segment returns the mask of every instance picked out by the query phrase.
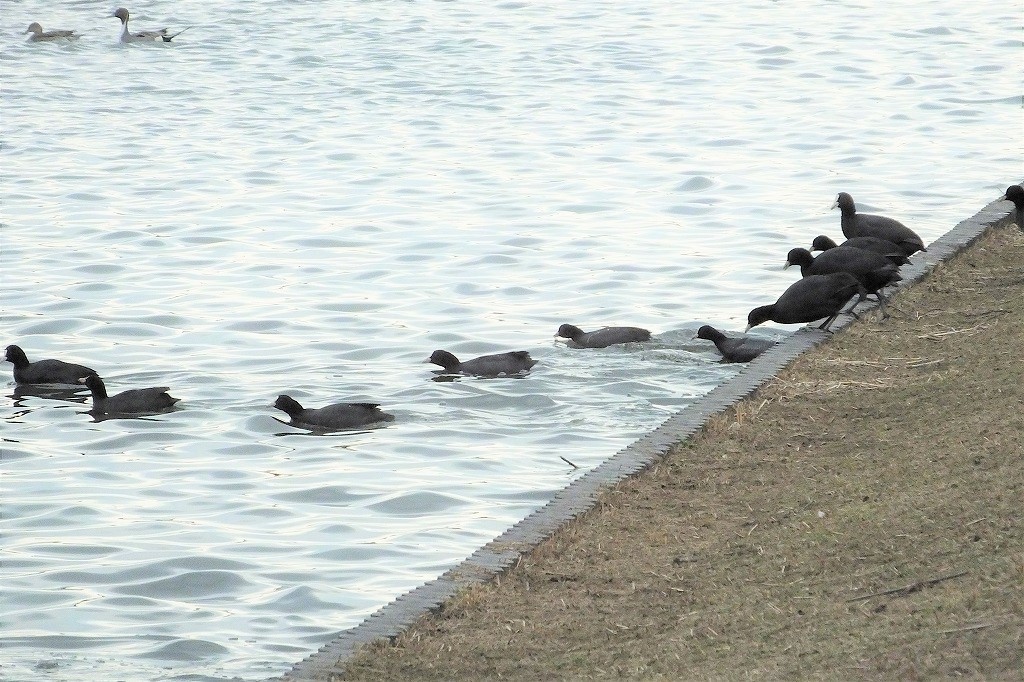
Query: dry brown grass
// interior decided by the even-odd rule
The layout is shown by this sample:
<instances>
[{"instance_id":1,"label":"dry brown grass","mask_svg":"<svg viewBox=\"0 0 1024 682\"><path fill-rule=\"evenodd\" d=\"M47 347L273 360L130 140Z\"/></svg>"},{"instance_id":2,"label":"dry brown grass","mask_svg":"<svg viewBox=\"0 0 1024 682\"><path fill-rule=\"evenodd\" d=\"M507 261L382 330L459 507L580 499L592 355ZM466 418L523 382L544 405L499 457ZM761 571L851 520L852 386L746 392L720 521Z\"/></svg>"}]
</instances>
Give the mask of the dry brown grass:
<instances>
[{"instance_id":1,"label":"dry brown grass","mask_svg":"<svg viewBox=\"0 0 1024 682\"><path fill-rule=\"evenodd\" d=\"M800 359L756 395L711 421L702 434L680 445L658 465L604 494L598 506L547 541L497 583L469 589L391 644L368 646L347 665L345 679L728 679L1024 679L1024 408L1024 235L1014 228L996 232L892 302L901 312L891 320L861 322Z\"/></svg>"}]
</instances>

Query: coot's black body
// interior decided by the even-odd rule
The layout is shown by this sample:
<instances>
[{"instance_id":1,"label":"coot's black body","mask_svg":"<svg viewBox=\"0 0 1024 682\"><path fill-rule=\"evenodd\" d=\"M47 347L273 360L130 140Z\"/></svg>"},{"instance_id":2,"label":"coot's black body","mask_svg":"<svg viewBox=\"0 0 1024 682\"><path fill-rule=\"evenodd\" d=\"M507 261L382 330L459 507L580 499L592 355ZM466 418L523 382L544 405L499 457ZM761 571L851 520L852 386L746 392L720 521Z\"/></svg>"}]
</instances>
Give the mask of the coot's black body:
<instances>
[{"instance_id":1,"label":"coot's black body","mask_svg":"<svg viewBox=\"0 0 1024 682\"><path fill-rule=\"evenodd\" d=\"M10 345L6 348L5 359L14 365L14 380L18 384L80 385L80 379L97 374L95 370L85 366L54 359L46 359L30 363L22 348L16 345Z\"/></svg>"},{"instance_id":2,"label":"coot's black body","mask_svg":"<svg viewBox=\"0 0 1024 682\"><path fill-rule=\"evenodd\" d=\"M288 413L292 425L313 430L341 430L362 427L377 423L395 421L395 416L379 409L379 403L341 403L329 405L322 408L304 408L295 400L286 394L282 394L277 399L273 407Z\"/></svg>"},{"instance_id":3,"label":"coot's black body","mask_svg":"<svg viewBox=\"0 0 1024 682\"><path fill-rule=\"evenodd\" d=\"M427 361L440 366L449 374L461 374L485 377L494 377L502 375L517 375L528 371L538 362L533 359L527 351L515 351L481 356L461 363L457 357L448 351L440 350L435 350Z\"/></svg>"},{"instance_id":4,"label":"coot's black body","mask_svg":"<svg viewBox=\"0 0 1024 682\"><path fill-rule=\"evenodd\" d=\"M878 297L883 316L887 316L883 297L879 293L882 288L902 280L898 266L883 256L861 249L842 246L824 251L816 259L808 250L801 248L792 249L787 256L786 266L799 265L803 276L828 274L840 272L846 272L857 278L866 292L860 296L862 301L867 294L873 293Z\"/></svg>"},{"instance_id":5,"label":"coot's black body","mask_svg":"<svg viewBox=\"0 0 1024 682\"><path fill-rule=\"evenodd\" d=\"M806 323L825 318L819 328L826 331L842 310L843 306L854 296L863 293L863 288L857 278L848 273L843 272L824 275L810 275L794 282L778 299L776 303L756 308L750 311L746 331L765 322L772 321L782 324Z\"/></svg>"},{"instance_id":6,"label":"coot's black body","mask_svg":"<svg viewBox=\"0 0 1024 682\"><path fill-rule=\"evenodd\" d=\"M1013 202L1015 206L1015 222L1020 229L1024 232L1024 188L1020 185L1012 185L1007 188L1004 197L1005 199Z\"/></svg>"},{"instance_id":7,"label":"coot's black body","mask_svg":"<svg viewBox=\"0 0 1024 682\"><path fill-rule=\"evenodd\" d=\"M557 336L570 339L570 345L579 348L603 348L611 345L649 341L651 337L651 331L636 327L607 327L586 333L580 328L570 324L562 324L557 331Z\"/></svg>"},{"instance_id":8,"label":"coot's black body","mask_svg":"<svg viewBox=\"0 0 1024 682\"><path fill-rule=\"evenodd\" d=\"M709 325L704 325L699 328L696 337L712 341L726 362L749 362L773 346L774 342L769 340L749 337L737 338L730 338L717 329Z\"/></svg>"},{"instance_id":9,"label":"coot's black body","mask_svg":"<svg viewBox=\"0 0 1024 682\"><path fill-rule=\"evenodd\" d=\"M857 213L855 204L852 196L845 192L840 192L832 208L839 207L841 211L841 225L843 234L848 238L864 236L872 236L887 240L896 244L907 257L918 251L926 251L923 241L915 232L897 220L884 216Z\"/></svg>"},{"instance_id":10,"label":"coot's black body","mask_svg":"<svg viewBox=\"0 0 1024 682\"><path fill-rule=\"evenodd\" d=\"M81 380L91 391L93 402L92 413L114 415L153 414L168 411L181 399L172 397L167 393L169 387L156 387L127 390L112 396L108 396L104 382L98 375L93 374Z\"/></svg>"},{"instance_id":11,"label":"coot's black body","mask_svg":"<svg viewBox=\"0 0 1024 682\"><path fill-rule=\"evenodd\" d=\"M909 263L909 259L897 245L887 240L869 236L849 238L839 245L826 235L820 235L812 241L811 251L826 251L839 246L846 247L858 248L882 255L898 266Z\"/></svg>"}]
</instances>

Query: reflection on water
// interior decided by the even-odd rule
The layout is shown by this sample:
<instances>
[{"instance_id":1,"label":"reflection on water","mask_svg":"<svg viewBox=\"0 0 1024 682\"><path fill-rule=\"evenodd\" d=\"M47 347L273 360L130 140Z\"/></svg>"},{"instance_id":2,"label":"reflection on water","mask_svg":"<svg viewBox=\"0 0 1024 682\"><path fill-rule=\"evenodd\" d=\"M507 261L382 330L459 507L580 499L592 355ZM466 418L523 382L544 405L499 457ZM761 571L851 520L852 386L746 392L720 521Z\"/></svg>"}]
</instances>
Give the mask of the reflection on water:
<instances>
[{"instance_id":1,"label":"reflection on water","mask_svg":"<svg viewBox=\"0 0 1024 682\"><path fill-rule=\"evenodd\" d=\"M196 26L169 46L120 46L117 22L85 4L26 1L10 6L10 26L37 21L83 32L75 44L26 44L23 35L3 32L2 323L5 338L35 357L74 358L119 386L174 386L177 411L139 419L92 419L85 391L60 395L12 386L2 393L4 561L0 567L5 675L19 679L147 679L174 673L204 679L260 679L280 672L401 592L433 577L534 509L568 483L737 370L693 334L702 323L737 331L752 307L773 301L795 275L777 269L789 249L823 233L839 237L839 217L827 209L840 189L855 195L860 210L895 216L930 241L1019 179L1019 116L1017 16L1005 3L729 3L420 3L235 3L216 10L194 0L149 3L139 25ZM397 416L387 427L320 435L283 426L270 404L285 389L316 403L375 401ZM421 359L442 346L461 358L523 348L539 361L526 377L483 380L437 376ZM653 330L652 341L580 352L551 337L568 319L584 328L630 324Z\"/></svg>"}]
</instances>

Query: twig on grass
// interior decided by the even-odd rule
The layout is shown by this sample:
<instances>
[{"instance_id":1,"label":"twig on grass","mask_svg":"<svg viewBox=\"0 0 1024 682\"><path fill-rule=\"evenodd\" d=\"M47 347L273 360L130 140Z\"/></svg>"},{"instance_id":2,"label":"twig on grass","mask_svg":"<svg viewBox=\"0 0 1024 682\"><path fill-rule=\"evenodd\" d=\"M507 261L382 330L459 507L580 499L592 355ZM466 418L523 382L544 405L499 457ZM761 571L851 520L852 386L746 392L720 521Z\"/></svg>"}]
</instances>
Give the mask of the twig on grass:
<instances>
[{"instance_id":1,"label":"twig on grass","mask_svg":"<svg viewBox=\"0 0 1024 682\"><path fill-rule=\"evenodd\" d=\"M936 339L951 335L964 333L965 334L970 334L987 328L991 325L980 324L973 327L960 329L952 329L942 332L934 332L916 336L920 339Z\"/></svg>"},{"instance_id":2,"label":"twig on grass","mask_svg":"<svg viewBox=\"0 0 1024 682\"><path fill-rule=\"evenodd\" d=\"M997 623L983 623L979 624L975 624L946 630L939 630L937 634L950 634L960 632L977 630L997 625Z\"/></svg>"},{"instance_id":3,"label":"twig on grass","mask_svg":"<svg viewBox=\"0 0 1024 682\"><path fill-rule=\"evenodd\" d=\"M829 360L830 364L840 365L863 366L886 367L887 363L878 361L862 360L850 360L839 358L834 358ZM886 360L891 360L891 358L887 358ZM899 360L903 358L895 358Z\"/></svg>"},{"instance_id":4,"label":"twig on grass","mask_svg":"<svg viewBox=\"0 0 1024 682\"><path fill-rule=\"evenodd\" d=\"M1007 309L1001 308L996 309L992 309L974 312L966 312L960 313L966 317L977 317L990 315L997 314L1005 314L1013 311Z\"/></svg>"},{"instance_id":5,"label":"twig on grass","mask_svg":"<svg viewBox=\"0 0 1024 682\"><path fill-rule=\"evenodd\" d=\"M944 358L937 359L928 361L919 361L906 364L908 368L918 368L932 365L941 363L945 361Z\"/></svg>"},{"instance_id":6,"label":"twig on grass","mask_svg":"<svg viewBox=\"0 0 1024 682\"><path fill-rule=\"evenodd\" d=\"M869 599L874 597L898 594L901 596L907 595L920 590L926 587L930 587L944 581L960 577L967 574L968 570L946 575L931 579L918 581L905 586L851 598L845 601L851 602Z\"/></svg>"}]
</instances>

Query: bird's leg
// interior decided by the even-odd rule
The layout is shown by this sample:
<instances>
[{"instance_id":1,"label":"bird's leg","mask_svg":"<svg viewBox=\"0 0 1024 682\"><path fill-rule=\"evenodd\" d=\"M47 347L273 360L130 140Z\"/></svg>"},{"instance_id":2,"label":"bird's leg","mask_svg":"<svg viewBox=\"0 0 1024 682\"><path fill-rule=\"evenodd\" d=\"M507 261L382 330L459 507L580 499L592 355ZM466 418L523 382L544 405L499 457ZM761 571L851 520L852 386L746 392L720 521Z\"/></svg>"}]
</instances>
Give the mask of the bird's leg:
<instances>
[{"instance_id":1,"label":"bird's leg","mask_svg":"<svg viewBox=\"0 0 1024 682\"><path fill-rule=\"evenodd\" d=\"M880 292L876 292L879 304L879 307L882 315L880 320L885 320L890 316L886 309L885 304L885 299Z\"/></svg>"},{"instance_id":2,"label":"bird's leg","mask_svg":"<svg viewBox=\"0 0 1024 682\"><path fill-rule=\"evenodd\" d=\"M840 313L838 312L827 318L823 324L818 326L818 328L827 333L832 333L829 328L831 324L835 321Z\"/></svg>"},{"instance_id":3,"label":"bird's leg","mask_svg":"<svg viewBox=\"0 0 1024 682\"><path fill-rule=\"evenodd\" d=\"M882 297L880 293L879 294L880 306L883 312L883 320L891 316L887 311L885 307L885 302ZM901 315L904 313L898 308L892 305L892 310Z\"/></svg>"},{"instance_id":4,"label":"bird's leg","mask_svg":"<svg viewBox=\"0 0 1024 682\"><path fill-rule=\"evenodd\" d=\"M851 315L859 321L860 317L854 310L862 301L866 300L866 294L862 292L859 295L857 300L846 310L836 314L847 313Z\"/></svg>"}]
</instances>

